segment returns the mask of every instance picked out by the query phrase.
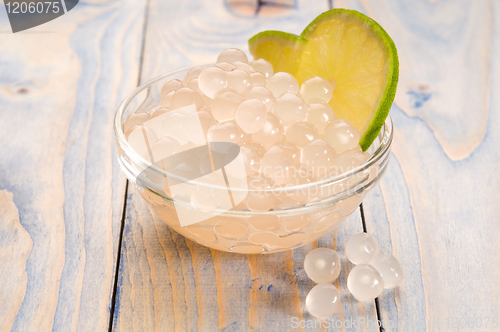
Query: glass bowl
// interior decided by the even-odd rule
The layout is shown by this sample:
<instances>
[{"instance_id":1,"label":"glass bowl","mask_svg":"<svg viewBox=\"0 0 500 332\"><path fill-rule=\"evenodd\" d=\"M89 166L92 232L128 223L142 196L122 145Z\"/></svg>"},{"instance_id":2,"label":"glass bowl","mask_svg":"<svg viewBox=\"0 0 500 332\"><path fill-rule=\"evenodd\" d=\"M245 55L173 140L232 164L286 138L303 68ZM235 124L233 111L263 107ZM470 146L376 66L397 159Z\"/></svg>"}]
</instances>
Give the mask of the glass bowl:
<instances>
[{"instance_id":1,"label":"glass bowl","mask_svg":"<svg viewBox=\"0 0 500 332\"><path fill-rule=\"evenodd\" d=\"M199 211L181 194L172 195L171 191L164 186L158 186L168 177L177 177L166 171L159 163L152 163L140 155L128 144L123 128L124 122L132 112L148 113L158 108L161 100L160 92L163 85L171 79L182 79L191 68L187 68L159 76L140 86L130 93L120 105L115 115L114 130L120 167L153 211L170 227L187 238L200 244L218 250L245 254L278 252L298 247L316 240L334 229L356 209L369 190L375 186L385 172L389 158L393 134L392 118L388 117L377 138L368 151L370 157L361 165L342 174L311 183L285 187L259 187L251 185L252 181L240 188L229 188L234 198L242 196L241 201L232 200L233 206L208 211ZM188 184L197 188L204 185L215 197L229 190L227 186L219 186L195 181ZM256 202L259 207L249 210ZM185 220L193 220L192 224L186 224Z\"/></svg>"}]
</instances>

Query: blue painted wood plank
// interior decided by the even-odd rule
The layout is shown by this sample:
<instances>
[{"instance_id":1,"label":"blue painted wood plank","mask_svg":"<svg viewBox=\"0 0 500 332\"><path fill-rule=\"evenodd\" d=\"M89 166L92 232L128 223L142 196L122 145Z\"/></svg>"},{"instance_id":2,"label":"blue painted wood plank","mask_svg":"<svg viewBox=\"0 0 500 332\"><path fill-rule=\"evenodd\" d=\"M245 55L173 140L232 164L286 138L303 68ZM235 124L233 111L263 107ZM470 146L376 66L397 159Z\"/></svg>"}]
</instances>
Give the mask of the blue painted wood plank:
<instances>
[{"instance_id":1,"label":"blue painted wood plank","mask_svg":"<svg viewBox=\"0 0 500 332\"><path fill-rule=\"evenodd\" d=\"M452 330L457 327L467 331L479 331L494 330L493 320L500 315L500 288L498 284L500 248L496 240L499 233L497 203L500 197L497 174L500 163L498 150L500 119L497 109L500 101L498 95L499 85L500 23L497 18L500 8L497 1L423 1L335 1L335 6L348 7L363 11L379 22L393 38L399 51L401 66L401 75L396 102L391 111L395 128L392 160L381 185L364 200L367 229L374 234L383 250L392 251L401 262L406 275L402 285L398 289L384 292L379 300L382 319L392 318L398 321L384 326L386 331ZM474 318L479 318L472 327L468 325Z\"/></svg>"},{"instance_id":2,"label":"blue painted wood plank","mask_svg":"<svg viewBox=\"0 0 500 332\"><path fill-rule=\"evenodd\" d=\"M116 159L112 126L114 111L124 95L136 85L138 76L144 1L122 1L97 4L81 2L68 14L32 30L17 34L2 33L0 48L0 103L2 107L0 114L1 131L0 188L11 193L22 225L33 244L27 261L20 260L16 263L26 272L27 280L23 293L18 293L21 303L7 321L3 316L12 313L0 311L0 330L30 331L39 330L105 330L109 323L109 313L124 194L125 180L119 169ZM2 10L0 30L9 31L8 24ZM0 265L9 264L14 257L2 257ZM19 241L19 252L28 245Z\"/></svg>"}]
</instances>

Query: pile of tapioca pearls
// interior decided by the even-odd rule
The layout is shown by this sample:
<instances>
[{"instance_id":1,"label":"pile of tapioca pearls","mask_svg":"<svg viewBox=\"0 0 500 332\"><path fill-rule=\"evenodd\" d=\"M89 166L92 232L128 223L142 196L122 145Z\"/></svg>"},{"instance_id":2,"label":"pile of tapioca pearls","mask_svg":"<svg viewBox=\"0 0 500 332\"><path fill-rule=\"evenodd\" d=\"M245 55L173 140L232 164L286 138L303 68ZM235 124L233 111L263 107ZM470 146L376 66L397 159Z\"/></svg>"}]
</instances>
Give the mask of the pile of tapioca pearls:
<instances>
[{"instance_id":1,"label":"pile of tapioca pearls","mask_svg":"<svg viewBox=\"0 0 500 332\"><path fill-rule=\"evenodd\" d=\"M369 156L359 148L359 134L356 128L348 122L337 118L333 109L329 104L334 88L328 81L320 77L314 77L304 82L300 88L296 79L288 73L282 72L274 73L272 65L262 58L249 63L244 51L236 49L227 49L219 55L216 65L207 68L197 67L190 70L182 80L171 80L164 85L161 91L161 107L152 112L130 115L125 124L126 138L133 127L153 117L194 104L206 138L201 137L193 131L192 117L183 117L177 113L166 133L148 133L149 143L153 149L167 149L173 153L185 144L202 144L208 142L231 142L240 145L248 177L255 178L266 187L304 184L340 174L362 164ZM151 137L158 137L158 141L151 141Z\"/></svg>"},{"instance_id":2,"label":"pile of tapioca pearls","mask_svg":"<svg viewBox=\"0 0 500 332\"><path fill-rule=\"evenodd\" d=\"M347 286L352 295L359 301L372 301L381 294L384 289L390 289L399 286L403 279L402 267L395 257L390 252L379 252L378 245L375 239L366 233L360 233L352 236L346 244L345 253L350 262L356 265L349 273L347 281ZM319 318L329 317L340 310L340 294L337 288L331 283L338 278L340 271L340 257L336 251L326 248L319 248L312 251L305 257L304 268L309 278L319 284L311 289L306 298L306 309L313 316Z\"/></svg>"}]
</instances>

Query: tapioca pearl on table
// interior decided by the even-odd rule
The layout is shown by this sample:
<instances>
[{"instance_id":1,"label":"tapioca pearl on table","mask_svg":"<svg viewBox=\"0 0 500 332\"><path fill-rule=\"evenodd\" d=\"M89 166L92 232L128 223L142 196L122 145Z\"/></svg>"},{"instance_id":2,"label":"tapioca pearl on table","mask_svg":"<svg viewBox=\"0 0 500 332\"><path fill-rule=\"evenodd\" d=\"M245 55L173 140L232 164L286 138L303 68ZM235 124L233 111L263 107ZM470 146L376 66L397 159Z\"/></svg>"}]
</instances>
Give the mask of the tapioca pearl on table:
<instances>
[{"instance_id":1,"label":"tapioca pearl on table","mask_svg":"<svg viewBox=\"0 0 500 332\"><path fill-rule=\"evenodd\" d=\"M308 108L306 122L307 122L315 126L317 130L320 135L324 134L327 127L332 121L336 120L336 116L331 106L327 103L315 100L314 102L308 104Z\"/></svg>"},{"instance_id":2,"label":"tapioca pearl on table","mask_svg":"<svg viewBox=\"0 0 500 332\"><path fill-rule=\"evenodd\" d=\"M238 107L235 114L235 120L239 127L245 132L249 134L252 134L258 131L263 127L266 122L267 116L267 109L263 103L259 100L255 99L250 99L242 102Z\"/></svg>"},{"instance_id":3,"label":"tapioca pearl on table","mask_svg":"<svg viewBox=\"0 0 500 332\"><path fill-rule=\"evenodd\" d=\"M307 311L314 317L321 319L331 316L339 311L340 307L340 293L334 285L330 283L322 283L317 285L311 289L306 297L306 301L305 302Z\"/></svg>"},{"instance_id":4,"label":"tapioca pearl on table","mask_svg":"<svg viewBox=\"0 0 500 332\"><path fill-rule=\"evenodd\" d=\"M280 120L285 128L287 128L297 122L306 120L307 114L307 105L301 98L294 94L289 92L284 93L284 94L277 98L274 106L272 111Z\"/></svg>"},{"instance_id":5,"label":"tapioca pearl on table","mask_svg":"<svg viewBox=\"0 0 500 332\"><path fill-rule=\"evenodd\" d=\"M303 83L300 89L300 94L303 99L308 103L315 101L320 101L328 103L332 97L333 93L333 88L332 84L325 79L321 77L316 76L309 79Z\"/></svg>"},{"instance_id":6,"label":"tapioca pearl on table","mask_svg":"<svg viewBox=\"0 0 500 332\"><path fill-rule=\"evenodd\" d=\"M313 176L317 178L326 173L332 168L337 157L335 151L328 143L320 139L318 139L308 144L302 149L301 156L301 165L302 165L311 171Z\"/></svg>"},{"instance_id":7,"label":"tapioca pearl on table","mask_svg":"<svg viewBox=\"0 0 500 332\"><path fill-rule=\"evenodd\" d=\"M271 113L267 113L266 117L266 121L261 129L251 135L251 139L255 142L263 145L265 149L268 149L277 143L284 140L284 130L283 126L280 121L275 115Z\"/></svg>"},{"instance_id":8,"label":"tapioca pearl on table","mask_svg":"<svg viewBox=\"0 0 500 332\"><path fill-rule=\"evenodd\" d=\"M273 94L266 88L262 86L253 86L251 90L245 95L245 99L247 100L252 99L257 99L264 103L268 111L272 110L273 107L275 103L275 98Z\"/></svg>"},{"instance_id":9,"label":"tapioca pearl on table","mask_svg":"<svg viewBox=\"0 0 500 332\"><path fill-rule=\"evenodd\" d=\"M274 70L272 64L268 61L264 59L259 59L252 61L250 64L256 72L263 74L263 75L268 79L274 75Z\"/></svg>"},{"instance_id":10,"label":"tapioca pearl on table","mask_svg":"<svg viewBox=\"0 0 500 332\"><path fill-rule=\"evenodd\" d=\"M238 107L244 99L240 94L233 90L224 90L216 95L211 104L211 111L214 118L219 122L230 121L235 119L235 114Z\"/></svg>"},{"instance_id":11,"label":"tapioca pearl on table","mask_svg":"<svg viewBox=\"0 0 500 332\"><path fill-rule=\"evenodd\" d=\"M291 74L283 72L279 72L268 78L266 86L273 94L277 98L281 97L284 93L291 93L297 95L299 92L299 85L296 79Z\"/></svg>"},{"instance_id":12,"label":"tapioca pearl on table","mask_svg":"<svg viewBox=\"0 0 500 332\"><path fill-rule=\"evenodd\" d=\"M340 264L340 257L336 251L332 249L326 248L318 248L309 252L306 256L304 262L304 269L309 278L318 284L323 283L331 282L335 281L338 277L341 269Z\"/></svg>"},{"instance_id":13,"label":"tapioca pearl on table","mask_svg":"<svg viewBox=\"0 0 500 332\"><path fill-rule=\"evenodd\" d=\"M352 264L368 264L379 252L378 245L375 239L368 234L363 232L354 235L350 237L346 244L345 251L346 256Z\"/></svg>"},{"instance_id":14,"label":"tapioca pearl on table","mask_svg":"<svg viewBox=\"0 0 500 332\"><path fill-rule=\"evenodd\" d=\"M172 79L174 80L170 80L164 84L162 88L160 93L162 97L168 94L173 91L177 91L179 89L183 87L183 85L181 81L177 79Z\"/></svg>"},{"instance_id":15,"label":"tapioca pearl on table","mask_svg":"<svg viewBox=\"0 0 500 332\"><path fill-rule=\"evenodd\" d=\"M236 62L241 62L249 64L248 63L248 59L245 53L242 51L238 49L234 48L230 48L221 52L218 57L216 62L218 63L225 62L233 64Z\"/></svg>"},{"instance_id":16,"label":"tapioca pearl on table","mask_svg":"<svg viewBox=\"0 0 500 332\"><path fill-rule=\"evenodd\" d=\"M389 252L380 252L368 263L376 269L382 275L384 282L384 288L389 289L394 288L399 286L403 280L403 270L401 265L397 259Z\"/></svg>"},{"instance_id":17,"label":"tapioca pearl on table","mask_svg":"<svg viewBox=\"0 0 500 332\"><path fill-rule=\"evenodd\" d=\"M262 159L261 168L262 174L268 178L272 179L275 184L279 185L283 185L291 182L294 176L294 168L293 162L289 155L285 150L278 146L273 146L265 153Z\"/></svg>"},{"instance_id":18,"label":"tapioca pearl on table","mask_svg":"<svg viewBox=\"0 0 500 332\"><path fill-rule=\"evenodd\" d=\"M340 154L349 150L356 149L359 145L360 134L356 128L352 124L347 121L342 119L338 119L330 123L326 129L324 137L327 142L333 147L338 154Z\"/></svg>"},{"instance_id":19,"label":"tapioca pearl on table","mask_svg":"<svg viewBox=\"0 0 500 332\"><path fill-rule=\"evenodd\" d=\"M301 121L296 123L289 127L286 131L286 140L300 148L304 148L307 144L319 138L319 134L316 130L315 126L303 121Z\"/></svg>"},{"instance_id":20,"label":"tapioca pearl on table","mask_svg":"<svg viewBox=\"0 0 500 332\"><path fill-rule=\"evenodd\" d=\"M380 273L373 266L366 264L359 264L352 269L349 274L347 280L347 286L352 295L359 301L363 302L372 301L381 294L384 289L384 281Z\"/></svg>"}]
</instances>

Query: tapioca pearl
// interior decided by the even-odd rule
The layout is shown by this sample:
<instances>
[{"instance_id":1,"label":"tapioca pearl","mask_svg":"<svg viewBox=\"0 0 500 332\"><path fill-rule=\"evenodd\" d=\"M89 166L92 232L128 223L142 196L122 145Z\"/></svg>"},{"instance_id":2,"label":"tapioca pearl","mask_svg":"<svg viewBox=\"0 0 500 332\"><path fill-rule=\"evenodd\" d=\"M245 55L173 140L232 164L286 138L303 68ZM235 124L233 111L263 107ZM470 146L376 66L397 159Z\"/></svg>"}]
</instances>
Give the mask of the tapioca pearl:
<instances>
[{"instance_id":1,"label":"tapioca pearl","mask_svg":"<svg viewBox=\"0 0 500 332\"><path fill-rule=\"evenodd\" d=\"M182 81L183 86L188 86L188 83L195 78L198 78L200 74L205 68L200 66L196 67L195 67L189 70L182 80L181 83Z\"/></svg>"},{"instance_id":2,"label":"tapioca pearl","mask_svg":"<svg viewBox=\"0 0 500 332\"><path fill-rule=\"evenodd\" d=\"M271 111L273 106L275 102L275 98L271 92L266 88L262 86L253 86L251 90L246 94L245 99L247 100L251 99L255 99L259 100L264 103L268 111Z\"/></svg>"},{"instance_id":3,"label":"tapioca pearl","mask_svg":"<svg viewBox=\"0 0 500 332\"><path fill-rule=\"evenodd\" d=\"M283 142L279 144L278 145L286 151L292 159L293 163L295 167L299 167L300 165L301 151L298 147L293 144L289 142Z\"/></svg>"},{"instance_id":4,"label":"tapioca pearl","mask_svg":"<svg viewBox=\"0 0 500 332\"><path fill-rule=\"evenodd\" d=\"M327 127L332 121L336 120L335 114L332 108L328 103L320 102L316 102L308 104L308 111L306 121L311 124L315 126L317 130L320 135L324 134Z\"/></svg>"},{"instance_id":5,"label":"tapioca pearl","mask_svg":"<svg viewBox=\"0 0 500 332\"><path fill-rule=\"evenodd\" d=\"M318 139L310 143L304 147L301 153L301 164L311 170L313 176L317 178L326 173L333 167L337 156L334 149L326 142L320 139Z\"/></svg>"},{"instance_id":6,"label":"tapioca pearl","mask_svg":"<svg viewBox=\"0 0 500 332\"><path fill-rule=\"evenodd\" d=\"M254 228L259 231L269 231L273 232L279 230L279 229L281 225L279 216L272 214L266 215L268 214L264 214L260 215L254 215L250 216L249 221L250 225Z\"/></svg>"},{"instance_id":7,"label":"tapioca pearl","mask_svg":"<svg viewBox=\"0 0 500 332\"><path fill-rule=\"evenodd\" d=\"M160 106L166 108L170 108L172 98L175 93L175 91L172 91L168 93L164 95L163 95L160 101Z\"/></svg>"},{"instance_id":8,"label":"tapioca pearl","mask_svg":"<svg viewBox=\"0 0 500 332\"><path fill-rule=\"evenodd\" d=\"M208 142L228 142L232 143L239 144L241 140L241 131L234 121L228 121L227 122L219 123L214 125L208 130L207 137Z\"/></svg>"},{"instance_id":9,"label":"tapioca pearl","mask_svg":"<svg viewBox=\"0 0 500 332\"><path fill-rule=\"evenodd\" d=\"M165 119L164 123L165 125L162 133L165 134L161 136L165 136L170 137L176 139L182 146L190 141L184 130L184 123L191 117L187 114L182 112L173 112Z\"/></svg>"},{"instance_id":10,"label":"tapioca pearl","mask_svg":"<svg viewBox=\"0 0 500 332\"><path fill-rule=\"evenodd\" d=\"M399 286L403 280L403 270L400 263L398 261L391 253L387 252L380 252L368 263L376 269L381 275L384 281L384 288L389 289L394 288Z\"/></svg>"},{"instance_id":11,"label":"tapioca pearl","mask_svg":"<svg viewBox=\"0 0 500 332\"><path fill-rule=\"evenodd\" d=\"M211 114L205 111L200 111L191 115L184 123L184 133L189 139L193 143L199 145L206 144L206 136L208 131L211 126L215 124L215 120L213 118ZM202 130L200 133L200 124Z\"/></svg>"},{"instance_id":12,"label":"tapioca pearl","mask_svg":"<svg viewBox=\"0 0 500 332\"><path fill-rule=\"evenodd\" d=\"M123 126L123 130L125 133L133 126L142 124L148 120L150 119L150 115L147 113L140 113L132 112L127 118Z\"/></svg>"},{"instance_id":13,"label":"tapioca pearl","mask_svg":"<svg viewBox=\"0 0 500 332\"><path fill-rule=\"evenodd\" d=\"M233 90L242 95L246 95L251 89L253 85L250 75L243 70L239 69L235 69L227 73L227 87Z\"/></svg>"},{"instance_id":14,"label":"tapioca pearl","mask_svg":"<svg viewBox=\"0 0 500 332\"><path fill-rule=\"evenodd\" d=\"M247 175L254 175L259 174L261 165L261 161L263 156L265 152L264 148L258 144L250 142L240 147L240 149L244 162Z\"/></svg>"},{"instance_id":15,"label":"tapioca pearl","mask_svg":"<svg viewBox=\"0 0 500 332\"><path fill-rule=\"evenodd\" d=\"M255 72L255 71L248 63L240 62L239 61L232 64L237 68L243 70L249 74L251 74Z\"/></svg>"},{"instance_id":16,"label":"tapioca pearl","mask_svg":"<svg viewBox=\"0 0 500 332\"><path fill-rule=\"evenodd\" d=\"M168 94L173 91L177 91L179 89L183 87L183 85L181 81L177 79L173 79L164 84L160 93L162 97Z\"/></svg>"},{"instance_id":17,"label":"tapioca pearl","mask_svg":"<svg viewBox=\"0 0 500 332\"><path fill-rule=\"evenodd\" d=\"M211 103L211 111L213 116L217 121L221 122L234 120L236 111L238 107L244 99L241 95L234 91L223 91L215 96Z\"/></svg>"},{"instance_id":18,"label":"tapioca pearl","mask_svg":"<svg viewBox=\"0 0 500 332\"><path fill-rule=\"evenodd\" d=\"M151 150L154 161L156 162L171 156L180 151L182 145L178 141L170 137L162 137L157 142L152 145Z\"/></svg>"},{"instance_id":19,"label":"tapioca pearl","mask_svg":"<svg viewBox=\"0 0 500 332\"><path fill-rule=\"evenodd\" d=\"M317 76L306 80L302 85L300 89L300 94L303 99L308 103L314 100L321 100L328 104L333 94L333 88L332 84L325 79Z\"/></svg>"},{"instance_id":20,"label":"tapioca pearl","mask_svg":"<svg viewBox=\"0 0 500 332\"><path fill-rule=\"evenodd\" d=\"M234 65L226 62L220 62L222 63L217 63L215 66L220 68L224 70L225 71L230 71L236 68Z\"/></svg>"},{"instance_id":21,"label":"tapioca pearl","mask_svg":"<svg viewBox=\"0 0 500 332\"><path fill-rule=\"evenodd\" d=\"M277 98L274 106L272 111L280 120L285 127L289 127L295 123L301 121L305 121L307 114L307 104L299 97L292 93L288 92Z\"/></svg>"},{"instance_id":22,"label":"tapioca pearl","mask_svg":"<svg viewBox=\"0 0 500 332\"><path fill-rule=\"evenodd\" d=\"M200 89L202 93L212 99L220 92L226 88L228 83L226 78L227 73L222 69L218 67L208 67L203 70L200 74L198 80L198 84Z\"/></svg>"},{"instance_id":23,"label":"tapioca pearl","mask_svg":"<svg viewBox=\"0 0 500 332\"><path fill-rule=\"evenodd\" d=\"M263 145L266 150L270 148L277 143L283 140L284 136L284 129L280 121L276 116L271 113L267 113L266 117L266 121L261 129L257 132L253 133L251 137L253 141Z\"/></svg>"},{"instance_id":24,"label":"tapioca pearl","mask_svg":"<svg viewBox=\"0 0 500 332\"><path fill-rule=\"evenodd\" d=\"M355 168L363 164L369 157L369 155L355 150L349 150L339 155L335 163L336 174L341 174L346 172L351 171Z\"/></svg>"},{"instance_id":25,"label":"tapioca pearl","mask_svg":"<svg viewBox=\"0 0 500 332\"><path fill-rule=\"evenodd\" d=\"M126 135L128 143L137 154L149 161L150 161L150 148L158 139L154 131L147 127L142 125L137 125L131 128L130 128Z\"/></svg>"},{"instance_id":26,"label":"tapioca pearl","mask_svg":"<svg viewBox=\"0 0 500 332\"><path fill-rule=\"evenodd\" d=\"M372 301L381 294L384 288L384 281L380 273L373 266L365 264L361 264L354 267L350 272L347 279L347 286L352 295L359 301L363 302Z\"/></svg>"},{"instance_id":27,"label":"tapioca pearl","mask_svg":"<svg viewBox=\"0 0 500 332\"><path fill-rule=\"evenodd\" d=\"M242 51L238 49L234 48L229 48L220 53L218 57L216 62L218 63L225 62L233 64L236 62L242 62L248 64L248 59L245 53Z\"/></svg>"},{"instance_id":28,"label":"tapioca pearl","mask_svg":"<svg viewBox=\"0 0 500 332\"><path fill-rule=\"evenodd\" d=\"M333 284L329 283L323 283L319 284L312 288L306 297L306 308L309 313L316 318L323 319L327 317L331 316L339 311L340 305L340 294L337 288Z\"/></svg>"},{"instance_id":29,"label":"tapioca pearl","mask_svg":"<svg viewBox=\"0 0 500 332\"><path fill-rule=\"evenodd\" d=\"M258 131L263 127L266 122L267 116L267 110L264 104L260 100L254 99L250 99L242 102L238 107L235 114L235 120L239 127L245 132L249 134L254 133Z\"/></svg>"},{"instance_id":30,"label":"tapioca pearl","mask_svg":"<svg viewBox=\"0 0 500 332\"><path fill-rule=\"evenodd\" d=\"M297 81L291 74L283 72L279 72L274 75L268 79L266 86L273 94L277 99L286 93L291 93L296 95L299 91L299 85Z\"/></svg>"},{"instance_id":31,"label":"tapioca pearl","mask_svg":"<svg viewBox=\"0 0 500 332\"><path fill-rule=\"evenodd\" d=\"M319 138L319 135L316 130L315 126L312 125L306 122L301 121L294 124L287 129L286 134L286 140L300 148L304 147L309 143Z\"/></svg>"},{"instance_id":32,"label":"tapioca pearl","mask_svg":"<svg viewBox=\"0 0 500 332\"><path fill-rule=\"evenodd\" d=\"M249 189L246 199L245 197L244 205L250 210L260 212L269 211L274 205L276 198L274 194L270 190L272 189L273 185L271 180L267 179L260 174L255 175L247 177L248 190Z\"/></svg>"},{"instance_id":33,"label":"tapioca pearl","mask_svg":"<svg viewBox=\"0 0 500 332\"><path fill-rule=\"evenodd\" d=\"M198 189L191 194L191 203L193 208L201 212L207 213L211 213L217 210L217 206L215 198L208 190L202 189Z\"/></svg>"},{"instance_id":34,"label":"tapioca pearl","mask_svg":"<svg viewBox=\"0 0 500 332\"><path fill-rule=\"evenodd\" d=\"M251 62L250 64L256 72L258 72L262 74L267 78L271 78L274 74L274 70L272 64L268 61L264 59L259 59Z\"/></svg>"},{"instance_id":35,"label":"tapioca pearl","mask_svg":"<svg viewBox=\"0 0 500 332\"><path fill-rule=\"evenodd\" d=\"M205 104L203 97L199 93L192 89L187 87L183 87L175 92L172 97L170 105L170 109L175 110L192 104L196 106L197 110L201 109Z\"/></svg>"},{"instance_id":36,"label":"tapioca pearl","mask_svg":"<svg viewBox=\"0 0 500 332\"><path fill-rule=\"evenodd\" d=\"M334 281L338 278L341 269L340 262L340 257L335 250L327 248L317 248L307 254L304 261L304 269L308 277L316 283L329 283Z\"/></svg>"},{"instance_id":37,"label":"tapioca pearl","mask_svg":"<svg viewBox=\"0 0 500 332\"><path fill-rule=\"evenodd\" d=\"M334 121L330 123L326 129L325 134L325 139L335 150L339 155L349 150L356 149L359 145L360 134L356 128L346 120L340 119Z\"/></svg>"},{"instance_id":38,"label":"tapioca pearl","mask_svg":"<svg viewBox=\"0 0 500 332\"><path fill-rule=\"evenodd\" d=\"M241 223L235 218L226 217L214 226L214 231L219 235L223 237L230 238L240 238L244 237L248 234L248 230L246 226Z\"/></svg>"},{"instance_id":39,"label":"tapioca pearl","mask_svg":"<svg viewBox=\"0 0 500 332\"><path fill-rule=\"evenodd\" d=\"M345 253L348 259L354 264L368 264L379 252L378 245L375 239L366 233L359 233L352 236L347 242L345 249Z\"/></svg>"},{"instance_id":40,"label":"tapioca pearl","mask_svg":"<svg viewBox=\"0 0 500 332\"><path fill-rule=\"evenodd\" d=\"M259 73L252 73L250 75L252 83L255 86L263 86L265 87L267 83L267 80L263 74Z\"/></svg>"},{"instance_id":41,"label":"tapioca pearl","mask_svg":"<svg viewBox=\"0 0 500 332\"><path fill-rule=\"evenodd\" d=\"M291 182L294 176L293 162L288 154L285 150L278 146L273 146L265 153L262 159L261 167L261 171L263 175L273 180L274 183L278 185L283 185Z\"/></svg>"},{"instance_id":42,"label":"tapioca pearl","mask_svg":"<svg viewBox=\"0 0 500 332\"><path fill-rule=\"evenodd\" d=\"M165 107L161 107L151 112L150 113L150 119L152 119L156 117L164 114L169 112L170 110L170 109Z\"/></svg>"}]
</instances>

